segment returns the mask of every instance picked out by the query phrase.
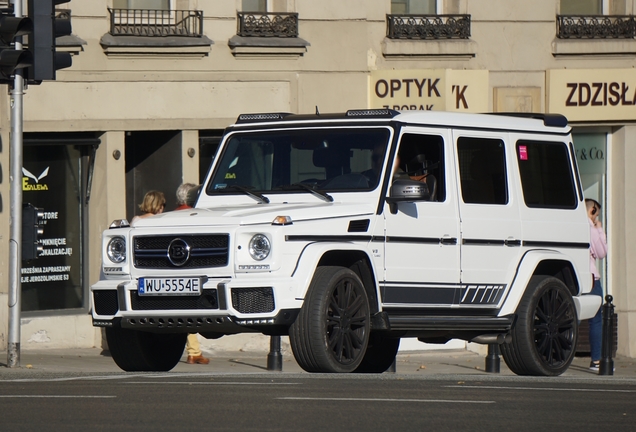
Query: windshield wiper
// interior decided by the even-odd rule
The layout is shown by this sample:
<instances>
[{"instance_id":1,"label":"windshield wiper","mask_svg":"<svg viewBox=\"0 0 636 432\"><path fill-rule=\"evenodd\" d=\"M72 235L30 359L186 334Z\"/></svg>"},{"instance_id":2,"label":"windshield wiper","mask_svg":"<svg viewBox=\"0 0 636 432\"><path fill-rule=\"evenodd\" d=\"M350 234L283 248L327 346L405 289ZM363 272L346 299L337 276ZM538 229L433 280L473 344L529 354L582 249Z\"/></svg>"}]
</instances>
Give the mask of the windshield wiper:
<instances>
[{"instance_id":1,"label":"windshield wiper","mask_svg":"<svg viewBox=\"0 0 636 432\"><path fill-rule=\"evenodd\" d=\"M254 198L261 202L266 204L270 202L270 201L267 197L260 193L251 191L251 190L244 186L236 185L231 185L224 189L233 189L241 191L253 198Z\"/></svg>"},{"instance_id":2,"label":"windshield wiper","mask_svg":"<svg viewBox=\"0 0 636 432\"><path fill-rule=\"evenodd\" d=\"M321 198L328 202L333 202L333 197L325 192L317 189L309 185L302 183L294 183L294 184L283 186L282 189L287 190L295 189L296 188L300 188L305 190Z\"/></svg>"}]
</instances>

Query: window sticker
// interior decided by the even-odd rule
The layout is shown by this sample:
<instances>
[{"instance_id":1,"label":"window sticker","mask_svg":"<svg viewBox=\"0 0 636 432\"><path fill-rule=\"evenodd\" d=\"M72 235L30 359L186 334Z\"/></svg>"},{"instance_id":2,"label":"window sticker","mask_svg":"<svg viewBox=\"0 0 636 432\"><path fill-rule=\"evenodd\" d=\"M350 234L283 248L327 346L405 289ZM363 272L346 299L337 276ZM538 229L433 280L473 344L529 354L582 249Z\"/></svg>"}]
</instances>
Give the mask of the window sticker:
<instances>
[{"instance_id":1,"label":"window sticker","mask_svg":"<svg viewBox=\"0 0 636 432\"><path fill-rule=\"evenodd\" d=\"M521 145L518 147L519 151L519 159L524 161L527 160L528 160L527 148L525 145Z\"/></svg>"},{"instance_id":2,"label":"window sticker","mask_svg":"<svg viewBox=\"0 0 636 432\"><path fill-rule=\"evenodd\" d=\"M215 184L214 189L215 190L225 189L227 188L227 184Z\"/></svg>"}]
</instances>

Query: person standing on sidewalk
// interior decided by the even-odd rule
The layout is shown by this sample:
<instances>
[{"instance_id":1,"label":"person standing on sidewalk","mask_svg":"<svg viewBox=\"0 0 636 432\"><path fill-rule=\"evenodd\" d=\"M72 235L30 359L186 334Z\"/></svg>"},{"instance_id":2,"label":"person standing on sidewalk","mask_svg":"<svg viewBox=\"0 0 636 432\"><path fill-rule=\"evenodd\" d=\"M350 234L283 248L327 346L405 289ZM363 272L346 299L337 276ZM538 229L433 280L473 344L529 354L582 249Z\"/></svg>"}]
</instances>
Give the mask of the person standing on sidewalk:
<instances>
[{"instance_id":1,"label":"person standing on sidewalk","mask_svg":"<svg viewBox=\"0 0 636 432\"><path fill-rule=\"evenodd\" d=\"M187 358L186 362L189 364L209 364L210 360L202 355L198 338L197 333L189 333L187 337L186 346ZM179 186L176 193L177 207L175 210L182 210L192 208L193 201L191 203L192 196L191 196L197 187L197 185L190 183L184 183Z\"/></svg>"},{"instance_id":2,"label":"person standing on sidewalk","mask_svg":"<svg viewBox=\"0 0 636 432\"><path fill-rule=\"evenodd\" d=\"M146 193L142 202L139 207L143 214L134 216L130 223L132 227L138 220L158 214L162 213L165 207L165 197L163 193L155 190L151 190Z\"/></svg>"},{"instance_id":3,"label":"person standing on sidewalk","mask_svg":"<svg viewBox=\"0 0 636 432\"><path fill-rule=\"evenodd\" d=\"M599 203L592 199L585 199L590 226L590 269L593 276L593 286L591 294L600 296L602 306L603 298L603 289L600 282L600 274L596 265L597 260L604 259L607 255L607 247L606 236L599 218L601 207ZM598 372L601 358L602 334L602 307L600 307L595 316L589 320L589 331L590 353L591 357L590 370Z\"/></svg>"}]
</instances>

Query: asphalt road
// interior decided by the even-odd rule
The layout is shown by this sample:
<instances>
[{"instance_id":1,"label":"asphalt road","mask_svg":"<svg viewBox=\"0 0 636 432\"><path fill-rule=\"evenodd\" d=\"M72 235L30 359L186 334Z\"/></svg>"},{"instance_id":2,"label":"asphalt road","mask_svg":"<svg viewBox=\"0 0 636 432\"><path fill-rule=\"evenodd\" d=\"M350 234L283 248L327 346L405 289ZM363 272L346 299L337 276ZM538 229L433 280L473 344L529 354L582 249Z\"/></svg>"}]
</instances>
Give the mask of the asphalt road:
<instances>
[{"instance_id":1,"label":"asphalt road","mask_svg":"<svg viewBox=\"0 0 636 432\"><path fill-rule=\"evenodd\" d=\"M636 380L591 381L572 378L542 378L484 375L446 375L426 376L411 374L353 375L332 375L293 373L267 373L224 374L194 371L155 374L95 373L91 374L61 373L32 376L3 376L0 380L0 430L5 431L251 431L481 431L632 431L636 429Z\"/></svg>"}]
</instances>

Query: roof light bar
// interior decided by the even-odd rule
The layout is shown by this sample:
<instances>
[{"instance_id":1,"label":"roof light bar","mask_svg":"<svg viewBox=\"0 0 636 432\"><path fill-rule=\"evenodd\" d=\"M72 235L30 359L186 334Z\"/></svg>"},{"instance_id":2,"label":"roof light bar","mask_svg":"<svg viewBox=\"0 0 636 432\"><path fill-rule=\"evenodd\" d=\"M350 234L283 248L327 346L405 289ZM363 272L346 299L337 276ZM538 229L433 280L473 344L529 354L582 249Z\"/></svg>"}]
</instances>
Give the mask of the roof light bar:
<instances>
[{"instance_id":1,"label":"roof light bar","mask_svg":"<svg viewBox=\"0 0 636 432\"><path fill-rule=\"evenodd\" d=\"M349 110L345 113L347 117L373 117L388 118L392 118L399 114L397 111L389 109L363 109L359 110Z\"/></svg>"},{"instance_id":2,"label":"roof light bar","mask_svg":"<svg viewBox=\"0 0 636 432\"><path fill-rule=\"evenodd\" d=\"M292 114L288 113L256 113L254 114L240 114L236 122L237 123L259 122L266 121L271 121L282 120L287 116Z\"/></svg>"}]
</instances>

